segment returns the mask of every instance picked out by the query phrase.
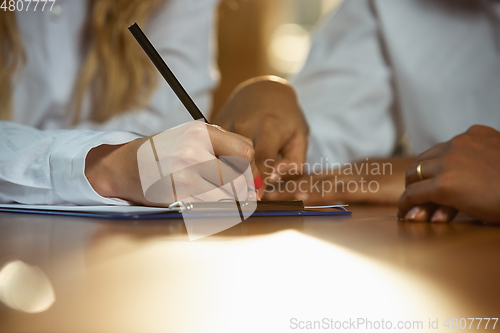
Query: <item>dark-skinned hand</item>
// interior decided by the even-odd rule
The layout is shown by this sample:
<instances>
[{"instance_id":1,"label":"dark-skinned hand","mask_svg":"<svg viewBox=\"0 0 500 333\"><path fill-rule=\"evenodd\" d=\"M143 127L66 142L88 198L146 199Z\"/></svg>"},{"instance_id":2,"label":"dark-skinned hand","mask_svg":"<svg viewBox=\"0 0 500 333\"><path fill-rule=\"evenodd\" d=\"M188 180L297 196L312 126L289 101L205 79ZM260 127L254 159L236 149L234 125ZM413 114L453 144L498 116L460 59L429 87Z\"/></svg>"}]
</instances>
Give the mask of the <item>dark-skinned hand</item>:
<instances>
[{"instance_id":1,"label":"dark-skinned hand","mask_svg":"<svg viewBox=\"0 0 500 333\"><path fill-rule=\"evenodd\" d=\"M489 222L500 222L500 132L490 127L475 125L465 133L457 136L448 142L439 144L420 155L417 164L408 169L406 179L406 190L400 200L398 216L408 221L423 222L427 221L444 223L453 220L458 211ZM424 180L421 180L417 172L417 166L421 162L421 172Z\"/></svg>"},{"instance_id":2,"label":"dark-skinned hand","mask_svg":"<svg viewBox=\"0 0 500 333\"><path fill-rule=\"evenodd\" d=\"M260 173L264 178L265 183L276 183L279 179L279 175L276 171L278 167L284 173L295 164L299 165L305 162L308 142L308 126L297 101L297 97L293 88L285 79L269 76L249 80L238 87L225 105L217 114L213 120L214 123L229 131L239 134L252 140L255 145L255 161Z\"/></svg>"}]
</instances>

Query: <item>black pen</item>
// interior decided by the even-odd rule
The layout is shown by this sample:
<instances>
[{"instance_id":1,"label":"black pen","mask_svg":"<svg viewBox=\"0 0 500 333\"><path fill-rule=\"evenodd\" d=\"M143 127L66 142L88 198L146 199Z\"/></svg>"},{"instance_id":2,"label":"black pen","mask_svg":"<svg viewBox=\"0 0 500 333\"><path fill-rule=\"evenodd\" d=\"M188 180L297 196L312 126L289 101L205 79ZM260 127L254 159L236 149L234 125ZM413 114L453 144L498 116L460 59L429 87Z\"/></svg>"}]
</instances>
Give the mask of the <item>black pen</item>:
<instances>
[{"instance_id":1,"label":"black pen","mask_svg":"<svg viewBox=\"0 0 500 333\"><path fill-rule=\"evenodd\" d=\"M209 125L209 122L186 91L162 58L136 22L128 28L158 70L165 79L187 110L190 113L194 120L202 120Z\"/></svg>"},{"instance_id":2,"label":"black pen","mask_svg":"<svg viewBox=\"0 0 500 333\"><path fill-rule=\"evenodd\" d=\"M129 27L129 30L133 35L161 74L163 76L174 92L181 101L194 120L203 120L205 123L210 124L203 114L170 69L149 40L144 33L136 23L135 23ZM262 188L262 181L259 175L258 180L254 180L257 189ZM222 157L218 159L231 166L235 169L240 169ZM232 185L234 194L236 192L233 183ZM225 184L224 183L221 177L221 184Z\"/></svg>"}]
</instances>

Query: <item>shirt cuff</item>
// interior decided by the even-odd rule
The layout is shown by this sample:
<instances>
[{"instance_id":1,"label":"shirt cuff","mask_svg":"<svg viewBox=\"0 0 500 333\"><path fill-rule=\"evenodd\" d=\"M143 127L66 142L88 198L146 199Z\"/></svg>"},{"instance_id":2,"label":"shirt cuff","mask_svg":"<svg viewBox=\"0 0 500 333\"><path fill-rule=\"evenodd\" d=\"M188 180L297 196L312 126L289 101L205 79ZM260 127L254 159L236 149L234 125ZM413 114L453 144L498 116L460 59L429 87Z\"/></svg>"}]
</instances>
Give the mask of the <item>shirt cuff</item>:
<instances>
[{"instance_id":1,"label":"shirt cuff","mask_svg":"<svg viewBox=\"0 0 500 333\"><path fill-rule=\"evenodd\" d=\"M126 143L141 137L137 134L123 131L110 131L104 132L81 130L78 135L74 136L63 144L54 149L50 156L50 165L52 185L57 195L65 201L72 204L79 205L129 205L130 203L124 200L113 198L102 197L93 189L85 175L85 162L88 152L93 148L104 144L111 145L117 145Z\"/></svg>"}]
</instances>

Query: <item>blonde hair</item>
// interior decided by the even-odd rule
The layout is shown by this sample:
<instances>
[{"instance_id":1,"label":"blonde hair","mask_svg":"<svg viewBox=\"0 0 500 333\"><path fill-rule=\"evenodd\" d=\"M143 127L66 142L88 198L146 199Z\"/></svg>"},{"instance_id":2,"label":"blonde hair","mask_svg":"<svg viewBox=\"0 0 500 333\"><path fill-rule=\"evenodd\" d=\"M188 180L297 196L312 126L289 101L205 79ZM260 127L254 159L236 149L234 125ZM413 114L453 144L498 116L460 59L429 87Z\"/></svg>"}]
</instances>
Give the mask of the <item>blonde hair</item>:
<instances>
[{"instance_id":1,"label":"blonde hair","mask_svg":"<svg viewBox=\"0 0 500 333\"><path fill-rule=\"evenodd\" d=\"M86 55L74 88L73 97L73 104L69 106L69 110L72 114L74 124L78 123L81 117L82 103L86 95L90 96L90 111L89 120L102 123L123 112L143 107L148 101L156 86L157 78L156 70L128 30L127 27L134 22L143 25L162 0L91 0L87 22L84 31L82 48ZM21 70L25 60L24 51L14 12L2 12L0 16L0 41L1 45L0 62L0 119L10 119L12 110L12 89L15 79L16 73Z\"/></svg>"},{"instance_id":2,"label":"blonde hair","mask_svg":"<svg viewBox=\"0 0 500 333\"><path fill-rule=\"evenodd\" d=\"M13 81L16 71L21 67L25 60L25 55L18 29L15 14L12 12L2 12L0 15L0 71L0 120L7 120L11 118L12 100L12 89Z\"/></svg>"}]
</instances>

